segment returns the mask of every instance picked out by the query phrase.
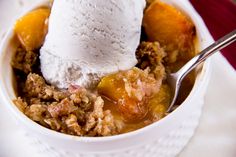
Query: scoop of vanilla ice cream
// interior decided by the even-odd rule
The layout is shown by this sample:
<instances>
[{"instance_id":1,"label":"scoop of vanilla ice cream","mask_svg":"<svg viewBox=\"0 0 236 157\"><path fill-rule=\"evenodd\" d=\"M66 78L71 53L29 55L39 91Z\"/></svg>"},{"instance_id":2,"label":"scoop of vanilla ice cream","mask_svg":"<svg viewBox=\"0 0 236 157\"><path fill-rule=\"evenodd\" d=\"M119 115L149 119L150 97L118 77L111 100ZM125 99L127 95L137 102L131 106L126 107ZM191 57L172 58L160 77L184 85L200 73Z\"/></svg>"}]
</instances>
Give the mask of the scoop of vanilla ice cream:
<instances>
[{"instance_id":1,"label":"scoop of vanilla ice cream","mask_svg":"<svg viewBox=\"0 0 236 157\"><path fill-rule=\"evenodd\" d=\"M146 4L146 0L54 0L49 21L49 29L43 46L40 51L41 70L46 80L50 83L60 88L66 88L72 84L88 87L94 87L103 76L107 74L116 72L120 70L126 70L132 68L137 62L135 55L135 52L140 40L142 18L143 16L143 10Z\"/></svg>"}]
</instances>

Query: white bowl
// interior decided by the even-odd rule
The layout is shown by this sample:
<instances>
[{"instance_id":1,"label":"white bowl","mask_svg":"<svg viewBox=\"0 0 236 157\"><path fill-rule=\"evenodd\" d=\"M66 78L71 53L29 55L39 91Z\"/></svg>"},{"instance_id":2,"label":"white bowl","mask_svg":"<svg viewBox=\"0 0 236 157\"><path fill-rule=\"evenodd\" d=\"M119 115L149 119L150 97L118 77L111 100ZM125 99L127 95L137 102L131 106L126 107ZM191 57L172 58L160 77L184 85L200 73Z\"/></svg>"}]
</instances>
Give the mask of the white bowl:
<instances>
[{"instance_id":1,"label":"white bowl","mask_svg":"<svg viewBox=\"0 0 236 157\"><path fill-rule=\"evenodd\" d=\"M16 96L14 90L13 72L10 64L13 53L16 48L17 44L12 41L16 41L12 28L11 27L8 33L3 40L0 47L0 98L3 106L8 108L9 114L13 115L25 131L26 131L34 138L40 141L36 147L45 150L45 153L51 152L52 154L60 156L75 156L79 157L84 156L109 157L120 156L125 157L132 156L149 157L153 156L170 157L176 156L183 148L187 143L193 134L198 124L199 118L201 114L201 109L204 102L204 97L210 76L210 60L208 60L204 63L201 71L198 75L194 86L190 94L184 102L177 109L167 116L159 121L143 128L129 133L107 137L78 137L59 133L43 127L31 120L18 110L12 101ZM199 41L200 50L208 46L213 40L206 27L203 21L187 0L163 0L163 1L175 6L191 18L195 25L197 30L197 34ZM45 2L36 4L28 10L26 12L46 4Z\"/></svg>"}]
</instances>

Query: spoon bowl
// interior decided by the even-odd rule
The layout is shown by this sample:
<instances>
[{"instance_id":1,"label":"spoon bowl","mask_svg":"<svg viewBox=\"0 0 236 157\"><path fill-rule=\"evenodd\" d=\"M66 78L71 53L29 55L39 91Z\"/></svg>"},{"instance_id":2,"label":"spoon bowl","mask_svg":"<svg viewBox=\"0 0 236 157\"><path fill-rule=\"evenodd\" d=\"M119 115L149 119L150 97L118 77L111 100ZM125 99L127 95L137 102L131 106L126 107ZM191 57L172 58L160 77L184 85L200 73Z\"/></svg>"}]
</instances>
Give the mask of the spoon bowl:
<instances>
[{"instance_id":1,"label":"spoon bowl","mask_svg":"<svg viewBox=\"0 0 236 157\"><path fill-rule=\"evenodd\" d=\"M215 53L229 45L235 41L236 41L236 30L235 30L221 38L202 51L196 56L186 63L180 70L175 73L170 73L167 77L167 81L172 91L173 95L171 103L168 109L167 108L167 113L171 112L177 98L182 81L189 72L190 72L201 63L211 56Z\"/></svg>"}]
</instances>

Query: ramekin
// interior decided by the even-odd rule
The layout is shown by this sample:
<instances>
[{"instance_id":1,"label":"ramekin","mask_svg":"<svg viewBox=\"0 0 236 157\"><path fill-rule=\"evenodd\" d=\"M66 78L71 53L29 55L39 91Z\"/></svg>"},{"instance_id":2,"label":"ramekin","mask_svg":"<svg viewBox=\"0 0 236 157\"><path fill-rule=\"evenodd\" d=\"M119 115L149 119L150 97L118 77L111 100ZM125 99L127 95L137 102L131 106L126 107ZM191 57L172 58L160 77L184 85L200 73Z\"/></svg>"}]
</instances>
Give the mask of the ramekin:
<instances>
[{"instance_id":1,"label":"ramekin","mask_svg":"<svg viewBox=\"0 0 236 157\"><path fill-rule=\"evenodd\" d=\"M182 104L177 109L167 116L159 121L143 128L129 133L107 137L77 137L56 132L41 126L31 120L21 112L17 108L12 101L16 97L14 89L13 73L10 62L17 45L14 41L16 41L12 26L0 45L0 99L3 101L0 105L6 107L11 115L13 115L21 127L30 134L30 138L33 138L40 142L35 146L46 151L40 151L43 153L51 153L51 156L72 156L81 157L83 156L90 157L154 157L158 156L163 157L172 157L177 155L182 150L194 133L194 131L198 124L204 102L204 97L210 76L211 72L210 59L203 63L201 70L199 70L195 84L190 94ZM163 0L163 1L172 5L184 12L188 16L189 16L196 26L198 39L199 39L199 50L203 49L212 43L213 40L206 26L201 18L187 0ZM36 4L23 13L25 13L38 7L47 4L47 0Z\"/></svg>"}]
</instances>

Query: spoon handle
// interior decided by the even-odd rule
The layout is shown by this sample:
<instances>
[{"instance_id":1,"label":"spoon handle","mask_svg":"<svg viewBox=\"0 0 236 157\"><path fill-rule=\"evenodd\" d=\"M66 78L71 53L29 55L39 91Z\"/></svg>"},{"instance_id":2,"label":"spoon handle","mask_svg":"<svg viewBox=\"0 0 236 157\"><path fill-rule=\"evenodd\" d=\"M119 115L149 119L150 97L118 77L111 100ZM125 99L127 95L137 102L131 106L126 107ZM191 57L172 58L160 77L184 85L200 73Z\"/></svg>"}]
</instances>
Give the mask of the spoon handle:
<instances>
[{"instance_id":1,"label":"spoon handle","mask_svg":"<svg viewBox=\"0 0 236 157\"><path fill-rule=\"evenodd\" d=\"M190 72L197 66L204 61L210 56L216 52L217 52L225 47L229 45L235 41L236 41L236 28L235 30L221 38L211 45L203 50L202 52L193 58L179 70L176 74L182 78L178 78L181 80Z\"/></svg>"}]
</instances>

